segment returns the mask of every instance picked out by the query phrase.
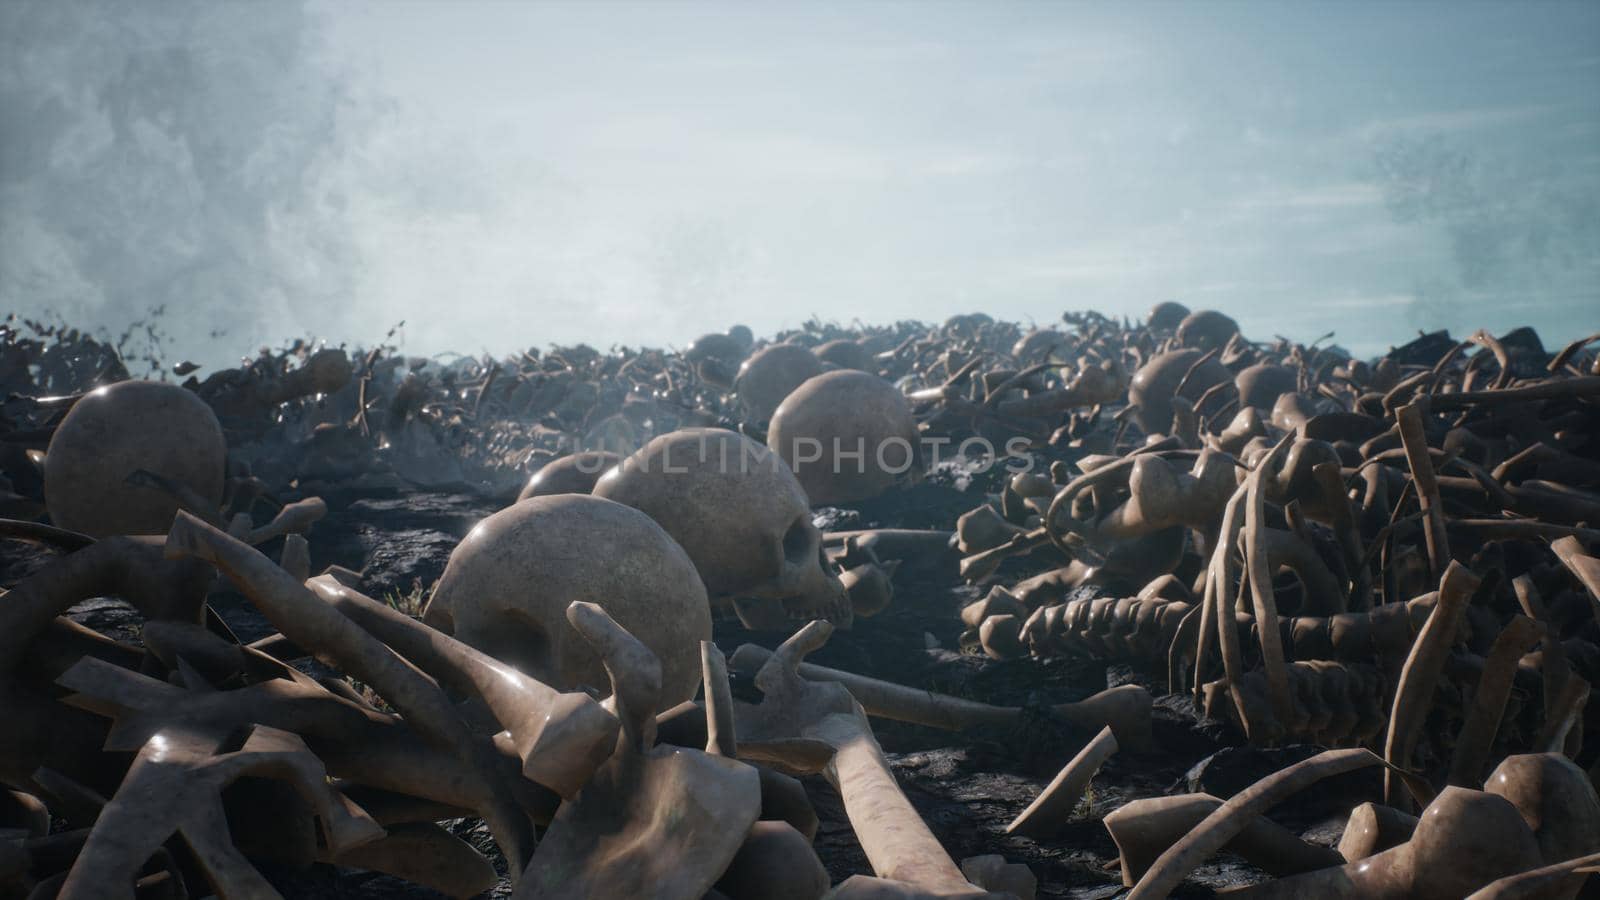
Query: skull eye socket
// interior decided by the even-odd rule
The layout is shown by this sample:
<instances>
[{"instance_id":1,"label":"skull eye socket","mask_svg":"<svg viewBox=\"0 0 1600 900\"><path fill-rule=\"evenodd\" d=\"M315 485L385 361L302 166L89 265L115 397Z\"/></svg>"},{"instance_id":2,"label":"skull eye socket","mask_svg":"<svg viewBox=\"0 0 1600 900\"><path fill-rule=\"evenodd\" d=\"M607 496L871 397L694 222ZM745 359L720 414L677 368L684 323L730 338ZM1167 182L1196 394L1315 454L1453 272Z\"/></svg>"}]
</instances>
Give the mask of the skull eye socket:
<instances>
[{"instance_id":1,"label":"skull eye socket","mask_svg":"<svg viewBox=\"0 0 1600 900\"><path fill-rule=\"evenodd\" d=\"M807 558L811 545L808 523L805 517L800 517L793 522L783 537L783 553L786 562L791 565L803 565L809 562Z\"/></svg>"}]
</instances>

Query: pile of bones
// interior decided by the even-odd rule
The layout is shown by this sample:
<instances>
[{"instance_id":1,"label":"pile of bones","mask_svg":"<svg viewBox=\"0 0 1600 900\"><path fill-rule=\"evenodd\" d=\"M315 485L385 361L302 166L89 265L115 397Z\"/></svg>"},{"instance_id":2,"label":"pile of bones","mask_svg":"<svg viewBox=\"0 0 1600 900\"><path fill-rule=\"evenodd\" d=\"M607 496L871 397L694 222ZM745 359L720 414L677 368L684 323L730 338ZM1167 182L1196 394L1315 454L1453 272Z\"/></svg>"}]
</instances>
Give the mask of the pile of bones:
<instances>
[{"instance_id":1,"label":"pile of bones","mask_svg":"<svg viewBox=\"0 0 1600 900\"><path fill-rule=\"evenodd\" d=\"M1589 698L1600 669L1600 370L1590 338L1548 351L1534 332L1421 335L1373 361L1319 343L1247 340L1229 316L1163 302L1138 323L1070 312L1055 327L1026 329L981 315L880 327L816 323L762 342L740 325L676 351L563 347L496 360L295 344L201 379L189 362L162 380L132 380L114 349L85 335L10 321L0 332L0 525L7 587L0 612L0 897L87 898L341 896L339 884L410 896L730 898L1172 897L1572 898L1600 893L1600 742ZM315 548L352 496L464 494L483 511L414 609L380 593L361 559L312 571ZM961 796L934 798L919 771L942 763L973 776ZM85 609L131 609L129 634L105 634ZM266 636L235 636L246 613Z\"/></svg>"}]
</instances>

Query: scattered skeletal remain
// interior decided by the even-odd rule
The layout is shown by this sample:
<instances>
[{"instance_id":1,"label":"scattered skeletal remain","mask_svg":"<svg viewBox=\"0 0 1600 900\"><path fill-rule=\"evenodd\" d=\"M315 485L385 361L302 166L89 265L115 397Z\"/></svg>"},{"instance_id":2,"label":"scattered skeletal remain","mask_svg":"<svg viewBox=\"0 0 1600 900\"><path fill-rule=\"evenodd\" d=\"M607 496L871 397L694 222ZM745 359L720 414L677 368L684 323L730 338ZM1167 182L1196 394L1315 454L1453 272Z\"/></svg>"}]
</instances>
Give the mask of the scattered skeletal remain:
<instances>
[{"instance_id":1,"label":"scattered skeletal remain","mask_svg":"<svg viewBox=\"0 0 1600 900\"><path fill-rule=\"evenodd\" d=\"M640 636L662 662L664 698L673 703L692 698L700 678L698 642L710 638L711 613L705 589L690 559L659 525L638 510L598 497L570 494L529 498L482 520L452 554L424 614L425 622L559 690L606 685L601 660L569 624L564 611L573 601L599 602L617 622Z\"/></svg>"},{"instance_id":2,"label":"scattered skeletal remain","mask_svg":"<svg viewBox=\"0 0 1600 900\"><path fill-rule=\"evenodd\" d=\"M861 371L845 370L822 374L807 380L790 392L773 413L766 442L793 471L811 502L816 505L829 505L869 499L900 483L917 478L921 468L920 434L907 399L893 385L878 376Z\"/></svg>"},{"instance_id":3,"label":"scattered skeletal remain","mask_svg":"<svg viewBox=\"0 0 1600 900\"><path fill-rule=\"evenodd\" d=\"M1029 807L1007 826L1007 833L1046 835L1061 825L1072 813L1094 775L1107 759L1117 751L1117 742L1110 727L1106 727L1075 756L1069 762L1046 787Z\"/></svg>"},{"instance_id":4,"label":"scattered skeletal remain","mask_svg":"<svg viewBox=\"0 0 1600 900\"><path fill-rule=\"evenodd\" d=\"M520 501L535 496L570 493L591 493L597 481L623 459L619 454L609 451L589 450L561 457L541 467L530 479L516 499Z\"/></svg>"},{"instance_id":5,"label":"scattered skeletal remain","mask_svg":"<svg viewBox=\"0 0 1600 900\"><path fill-rule=\"evenodd\" d=\"M1216 811L1224 801L1207 794L1181 794L1135 800L1106 815L1103 822L1118 848L1124 886L1131 887L1136 884L1160 854ZM1285 875L1341 864L1340 855L1327 848L1305 842L1290 831L1266 818L1259 818L1245 827L1223 847L1240 855L1274 875Z\"/></svg>"},{"instance_id":6,"label":"scattered skeletal remain","mask_svg":"<svg viewBox=\"0 0 1600 900\"><path fill-rule=\"evenodd\" d=\"M807 380L824 372L823 363L806 347L783 343L769 346L757 352L742 363L733 386L741 407L749 421L762 426L772 419L779 406L787 396Z\"/></svg>"},{"instance_id":7,"label":"scattered skeletal remain","mask_svg":"<svg viewBox=\"0 0 1600 900\"><path fill-rule=\"evenodd\" d=\"M213 508L222 502L226 465L226 443L214 412L190 391L160 382L127 381L93 390L77 401L55 430L44 458L44 494L51 519L55 525L95 536L163 533L182 504L174 497L157 489L127 484L128 476L142 469L183 486Z\"/></svg>"},{"instance_id":8,"label":"scattered skeletal remain","mask_svg":"<svg viewBox=\"0 0 1600 900\"><path fill-rule=\"evenodd\" d=\"M799 663L795 671L809 680L841 683L868 714L883 718L906 721L954 731L983 726L1003 726L1015 724L1024 714L1023 708L995 706L913 688L808 663ZM1129 749L1149 746L1151 697L1148 691L1133 684L1105 690L1083 701L1050 706L1049 712L1066 723L1091 731L1106 727ZM735 669L755 676L777 657L773 652L748 643L735 652L731 661Z\"/></svg>"},{"instance_id":9,"label":"scattered skeletal remain","mask_svg":"<svg viewBox=\"0 0 1600 900\"><path fill-rule=\"evenodd\" d=\"M734 760L684 747L654 747L655 716L662 693L662 668L646 646L618 625L599 605L576 600L566 612L574 628L593 645L604 663L612 685L611 697L623 727L613 756L556 815L514 896L518 898L598 897L606 894L699 900L734 860L760 810L760 779L755 769Z\"/></svg>"},{"instance_id":10,"label":"scattered skeletal remain","mask_svg":"<svg viewBox=\"0 0 1600 900\"><path fill-rule=\"evenodd\" d=\"M878 878L902 885L921 896L946 897L985 896L985 892L968 882L900 791L866 720L866 713L843 685L807 679L799 669L803 657L825 643L833 628L820 620L806 626L789 639L761 666L755 680L764 697L759 705L742 707L741 732L760 742L782 742L795 739L823 744L831 751L822 771L842 797L856 835ZM868 886L851 887L847 881L836 896L867 895Z\"/></svg>"},{"instance_id":11,"label":"scattered skeletal remain","mask_svg":"<svg viewBox=\"0 0 1600 900\"><path fill-rule=\"evenodd\" d=\"M329 853L337 856L383 836L382 829L327 785L321 764L295 735L265 727L254 727L240 740L226 733L157 731L141 749L116 796L107 803L57 895L66 898L135 896L132 885L140 869L174 830L182 835L213 888L221 895L272 896L277 894L228 840L228 824L221 797L222 790L241 777L251 775L279 778L290 783L316 816Z\"/></svg>"},{"instance_id":12,"label":"scattered skeletal remain","mask_svg":"<svg viewBox=\"0 0 1600 900\"><path fill-rule=\"evenodd\" d=\"M995 745L1050 717L1086 742L1054 792L980 800L1037 837L1007 845L1056 855L1101 818L1137 897L1167 895L1218 849L1231 849L1278 878L1247 889L1260 896L1575 896L1597 863L1593 685L1600 676L1600 509L1595 408L1600 375L1592 338L1547 353L1532 333L1421 336L1367 362L1325 345L1248 340L1228 316L1161 303L1143 324L1069 313L1061 326L1024 329L980 314L876 329L813 323L758 346L747 328L704 337L685 352L559 346L510 358L405 358L392 345L355 353L300 344L178 387L140 386L105 347L70 333L0 334L0 505L54 523L5 522L0 536L48 545L54 557L7 556L12 589L0 599L0 782L0 894L179 896L210 891L267 895L258 862L379 870L462 897L496 883L492 861L441 820L486 819L516 896L820 897L871 897L1055 895L1062 886L990 853L962 860L1000 830L941 809L923 821L938 764L895 753L917 729L868 725L866 715L965 733L985 749L960 764L1003 763L1017 748ZM348 569L309 579L326 528L356 496L407 496L420 484L499 509L455 554L422 625L377 600ZM1346 745L1234 793L1148 796L1143 760L1232 743ZM804 434L850 477L765 479L645 471L662 447L791 445ZM826 630L809 624L777 653L742 646L726 667L709 638L714 604L762 630L793 631L815 616L863 620L826 667L799 662ZM1297 836L1273 804L1320 777L1384 764L1387 791L1343 785L1327 820L1346 822L1336 851ZM911 492L883 496L918 473L854 472L854 438L872 468L872 441L946 442L944 464ZM127 433L83 439L98 398L160 389L190 425L118 406ZM830 776L874 875L840 862L836 817L790 773ZM281 633L244 644L206 601L231 588ZM958 447L966 438L1021 442L1028 472L984 470ZM1088 816L1057 829L1112 741L1128 754L1099 774ZM903 677L871 655L890 634L929 664ZM139 624L108 637L93 626L107 596L131 604ZM135 445L163 446L204 468L203 477L136 454ZM481 552L506 522L536 523L492 554ZM274 776L218 785L245 758ZM161 509L136 526L116 518L147 504ZM63 505L80 485L84 519ZM614 486L595 485L627 453Z\"/></svg>"},{"instance_id":13,"label":"scattered skeletal remain","mask_svg":"<svg viewBox=\"0 0 1600 900\"><path fill-rule=\"evenodd\" d=\"M594 495L630 506L650 516L689 554L713 603L731 606L745 625L751 629L792 631L796 625L819 617L847 627L852 617L846 590L823 556L821 533L812 522L806 494L784 461L761 444L726 429L684 429L656 438L600 481Z\"/></svg>"},{"instance_id":14,"label":"scattered skeletal remain","mask_svg":"<svg viewBox=\"0 0 1600 900\"><path fill-rule=\"evenodd\" d=\"M1231 382L1232 378L1227 369L1213 357L1193 349L1172 350L1149 361L1134 374L1128 392L1129 403L1135 409L1138 420L1147 433L1163 433L1171 426L1175 412L1175 399L1195 404L1211 387Z\"/></svg>"}]
</instances>

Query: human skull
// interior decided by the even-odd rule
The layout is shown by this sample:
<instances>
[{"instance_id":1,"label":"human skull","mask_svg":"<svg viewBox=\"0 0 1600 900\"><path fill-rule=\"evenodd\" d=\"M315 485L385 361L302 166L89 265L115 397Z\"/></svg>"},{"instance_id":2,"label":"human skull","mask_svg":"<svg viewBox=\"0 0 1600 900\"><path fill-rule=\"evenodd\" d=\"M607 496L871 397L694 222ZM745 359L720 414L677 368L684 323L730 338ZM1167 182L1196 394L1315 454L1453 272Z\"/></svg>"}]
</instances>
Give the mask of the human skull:
<instances>
[{"instance_id":1,"label":"human skull","mask_svg":"<svg viewBox=\"0 0 1600 900\"><path fill-rule=\"evenodd\" d=\"M789 395L774 413L768 435L768 444L791 467L811 502L820 505L857 501L875 497L920 468L919 433L908 401L896 387L876 375L843 369L811 378Z\"/></svg>"},{"instance_id":2,"label":"human skull","mask_svg":"<svg viewBox=\"0 0 1600 900\"><path fill-rule=\"evenodd\" d=\"M597 480L622 460L621 455L611 451L589 450L570 454L551 461L535 472L517 498L519 502L530 497L572 493L579 494L591 493Z\"/></svg>"},{"instance_id":3,"label":"human skull","mask_svg":"<svg viewBox=\"0 0 1600 900\"><path fill-rule=\"evenodd\" d=\"M1234 382L1238 391L1241 406L1253 407L1258 409L1271 410L1282 394L1296 392L1298 381L1295 371L1286 367L1267 363L1259 363L1246 368L1235 377Z\"/></svg>"},{"instance_id":4,"label":"human skull","mask_svg":"<svg viewBox=\"0 0 1600 900\"><path fill-rule=\"evenodd\" d=\"M1147 326L1153 331L1160 333L1175 332L1185 318L1189 316L1190 310L1181 304L1174 301L1164 301L1154 305L1147 315Z\"/></svg>"},{"instance_id":5,"label":"human skull","mask_svg":"<svg viewBox=\"0 0 1600 900\"><path fill-rule=\"evenodd\" d=\"M793 344L774 344L753 355L741 365L734 387L747 419L752 425L768 422L783 399L808 379L820 374L824 371L822 362L806 347Z\"/></svg>"},{"instance_id":6,"label":"human skull","mask_svg":"<svg viewBox=\"0 0 1600 900\"><path fill-rule=\"evenodd\" d=\"M126 381L93 390L78 401L59 424L47 448L43 474L45 502L53 524L97 537L127 534L161 534L169 530L180 505L178 499L159 488L126 484L127 476L141 469L187 488L205 502L215 507L223 497L227 450L225 437L213 410L191 392L176 385L149 381Z\"/></svg>"},{"instance_id":7,"label":"human skull","mask_svg":"<svg viewBox=\"0 0 1600 900\"><path fill-rule=\"evenodd\" d=\"M1179 325L1176 334L1178 340L1181 345L1205 351L1223 348L1240 330L1235 320L1223 313L1213 310L1201 310L1190 313Z\"/></svg>"},{"instance_id":8,"label":"human skull","mask_svg":"<svg viewBox=\"0 0 1600 900\"><path fill-rule=\"evenodd\" d=\"M524 671L534 678L563 691L586 687L605 695L610 683L599 656L569 623L565 611L573 601L594 602L656 654L662 665L662 702L668 706L693 698L701 682L699 642L711 638L711 617L706 591L688 555L654 521L636 509L586 494L538 496L514 504L481 521L453 551L424 614L424 622Z\"/></svg>"},{"instance_id":9,"label":"human skull","mask_svg":"<svg viewBox=\"0 0 1600 900\"><path fill-rule=\"evenodd\" d=\"M686 354L690 360L696 362L709 358L729 363L738 363L743 357L749 345L742 344L738 338L728 333L711 333L703 335L695 340Z\"/></svg>"},{"instance_id":10,"label":"human skull","mask_svg":"<svg viewBox=\"0 0 1600 900\"><path fill-rule=\"evenodd\" d=\"M1030 363L1050 360L1067 351L1068 337L1064 333L1051 329L1035 329L1021 336L1013 345L1011 355L1021 363Z\"/></svg>"},{"instance_id":11,"label":"human skull","mask_svg":"<svg viewBox=\"0 0 1600 900\"><path fill-rule=\"evenodd\" d=\"M821 617L845 627L851 622L851 610L842 584L824 563L820 531L812 524L807 497L789 466L763 445L723 428L682 429L656 438L600 479L593 494L639 509L659 523L688 553L714 603L729 603L747 628L762 630L793 630L797 625Z\"/></svg>"},{"instance_id":12,"label":"human skull","mask_svg":"<svg viewBox=\"0 0 1600 900\"><path fill-rule=\"evenodd\" d=\"M1136 408L1136 419L1147 434L1165 433L1171 426L1173 414L1172 401L1190 368L1202 358L1203 353L1195 349L1182 349L1159 354L1146 363L1135 373L1129 388L1129 405ZM1182 397L1196 403L1206 390L1221 382L1232 380L1232 373L1213 357L1201 365L1183 386Z\"/></svg>"},{"instance_id":13,"label":"human skull","mask_svg":"<svg viewBox=\"0 0 1600 900\"><path fill-rule=\"evenodd\" d=\"M876 363L872 353L861 342L848 339L839 339L826 342L817 347L813 351L820 361L842 369L852 369L871 372L876 371Z\"/></svg>"}]
</instances>

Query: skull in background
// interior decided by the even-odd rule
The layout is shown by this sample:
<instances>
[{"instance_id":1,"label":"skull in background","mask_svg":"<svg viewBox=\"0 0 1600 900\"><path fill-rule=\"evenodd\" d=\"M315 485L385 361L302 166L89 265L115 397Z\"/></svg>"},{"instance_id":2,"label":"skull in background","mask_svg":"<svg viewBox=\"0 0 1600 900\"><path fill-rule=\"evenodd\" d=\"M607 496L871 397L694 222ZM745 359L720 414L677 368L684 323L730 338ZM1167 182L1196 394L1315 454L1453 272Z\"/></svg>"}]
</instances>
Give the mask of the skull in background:
<instances>
[{"instance_id":1,"label":"skull in background","mask_svg":"<svg viewBox=\"0 0 1600 900\"><path fill-rule=\"evenodd\" d=\"M659 523L688 553L714 603L731 604L744 626L757 630L793 630L796 624L824 617L842 628L853 618L843 585L824 563L820 531L812 524L807 497L790 468L765 446L726 429L683 429L655 438L596 483L594 494L639 509Z\"/></svg>"},{"instance_id":2,"label":"skull in background","mask_svg":"<svg viewBox=\"0 0 1600 900\"><path fill-rule=\"evenodd\" d=\"M740 367L734 388L748 422L759 426L770 420L780 403L794 390L807 380L822 373L824 369L822 362L806 347L785 343L767 347L745 360Z\"/></svg>"},{"instance_id":3,"label":"skull in background","mask_svg":"<svg viewBox=\"0 0 1600 900\"><path fill-rule=\"evenodd\" d=\"M921 473L920 434L908 400L893 384L875 375L855 370L838 370L809 379L787 396L773 415L766 441L792 469L810 501L819 505L833 505L870 499L901 483L915 479Z\"/></svg>"},{"instance_id":4,"label":"skull in background","mask_svg":"<svg viewBox=\"0 0 1600 900\"><path fill-rule=\"evenodd\" d=\"M701 683L700 642L711 638L711 618L706 592L690 559L659 525L636 509L581 493L530 497L480 521L454 551L424 613L423 621L561 691L587 687L604 695L611 684L598 655L567 620L566 610L573 601L594 602L656 654L662 666L662 703L668 706L693 698Z\"/></svg>"}]
</instances>

